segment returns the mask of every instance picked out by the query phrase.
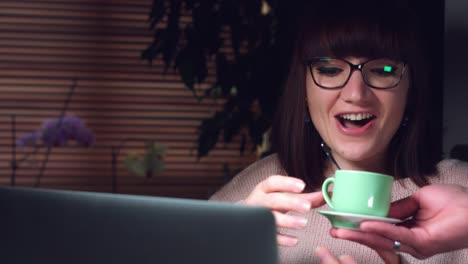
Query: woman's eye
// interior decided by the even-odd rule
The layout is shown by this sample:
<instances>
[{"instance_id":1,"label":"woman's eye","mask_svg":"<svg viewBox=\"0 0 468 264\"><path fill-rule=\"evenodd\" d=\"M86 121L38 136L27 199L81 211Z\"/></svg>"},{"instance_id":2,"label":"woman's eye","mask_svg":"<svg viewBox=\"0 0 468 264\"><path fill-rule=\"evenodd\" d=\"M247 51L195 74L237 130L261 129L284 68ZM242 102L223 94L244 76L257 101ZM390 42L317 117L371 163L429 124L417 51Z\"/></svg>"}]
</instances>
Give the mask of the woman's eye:
<instances>
[{"instance_id":1,"label":"woman's eye","mask_svg":"<svg viewBox=\"0 0 468 264\"><path fill-rule=\"evenodd\" d=\"M373 68L371 69L371 73L382 76L392 76L396 74L397 67L388 66L384 66L384 67Z\"/></svg>"},{"instance_id":2,"label":"woman's eye","mask_svg":"<svg viewBox=\"0 0 468 264\"><path fill-rule=\"evenodd\" d=\"M332 76L340 74L343 70L339 68L335 67L329 67L324 66L320 67L317 67L316 69L317 73L321 74L326 75Z\"/></svg>"}]
</instances>

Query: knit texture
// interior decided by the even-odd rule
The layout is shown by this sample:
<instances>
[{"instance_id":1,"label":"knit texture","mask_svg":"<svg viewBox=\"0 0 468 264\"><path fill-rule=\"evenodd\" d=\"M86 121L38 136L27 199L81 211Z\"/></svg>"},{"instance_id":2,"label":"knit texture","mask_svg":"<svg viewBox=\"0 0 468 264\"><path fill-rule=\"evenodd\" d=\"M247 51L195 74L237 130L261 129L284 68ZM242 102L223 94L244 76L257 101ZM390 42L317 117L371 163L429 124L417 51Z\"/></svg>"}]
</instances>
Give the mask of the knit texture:
<instances>
[{"instance_id":1,"label":"knit texture","mask_svg":"<svg viewBox=\"0 0 468 264\"><path fill-rule=\"evenodd\" d=\"M314 249L318 246L322 246L326 247L337 256L346 254L354 257L359 264L370 263L384 263L377 253L371 249L354 242L332 238L329 234L331 225L325 217L317 213L316 210L330 210L329 206L326 205L312 210L305 216L308 220L308 224L306 228L302 230L285 230L279 229L278 231L282 233L294 235L299 239L298 244L293 248L279 247L279 253L280 263L303 264L320 263L319 257L314 256ZM276 155L273 154L251 165L240 173L213 195L210 199L220 201L237 202L246 198L258 183L272 175L286 175L285 170L281 166ZM438 174L434 177L430 177L430 182L435 183L456 184L464 186L468 186L468 163L463 162L456 160L443 160L438 165ZM405 253L401 253L402 263L468 264L468 249L464 249L448 253L440 254L424 260L419 260ZM392 201L397 200L409 196L419 188L409 179L403 179L394 182L392 193Z\"/></svg>"}]
</instances>

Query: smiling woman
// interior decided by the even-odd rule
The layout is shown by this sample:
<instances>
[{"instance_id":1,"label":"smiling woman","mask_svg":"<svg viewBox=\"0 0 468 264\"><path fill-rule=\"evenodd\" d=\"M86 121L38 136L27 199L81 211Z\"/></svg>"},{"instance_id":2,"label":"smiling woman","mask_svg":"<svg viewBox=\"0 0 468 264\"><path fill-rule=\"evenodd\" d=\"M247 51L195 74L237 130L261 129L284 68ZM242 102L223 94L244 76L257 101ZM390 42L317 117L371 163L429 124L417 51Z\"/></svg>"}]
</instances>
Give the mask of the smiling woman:
<instances>
[{"instance_id":1,"label":"smiling woman","mask_svg":"<svg viewBox=\"0 0 468 264\"><path fill-rule=\"evenodd\" d=\"M348 57L347 59L356 64L340 59L331 59L338 61L331 65L323 63L319 66L310 63L311 74L306 77L308 108L314 125L323 140L331 149L337 162L348 169L373 171L392 174L385 161L387 153L386 149L390 141L400 125L404 112L409 82L408 74L403 76L404 63L383 58L371 60ZM398 70L390 74L383 70L387 67ZM329 73L330 69L341 73ZM356 70L351 69L353 64Z\"/></svg>"},{"instance_id":2,"label":"smiling woman","mask_svg":"<svg viewBox=\"0 0 468 264\"><path fill-rule=\"evenodd\" d=\"M460 161L448 160L441 161L440 145L431 143L441 140L433 136L432 88L429 84L430 73L420 35L419 18L407 4L398 0L386 5L378 1L359 1L310 1L302 7L297 17L296 34L289 71L271 133L271 142L276 153L248 167L211 198L215 200L239 201L243 204L270 208L275 216L282 263L318 263L311 251L320 245L330 249L335 254L350 254L360 263L382 263L380 257L385 258L386 263L420 262L409 255L397 255L395 251L400 245L400 241L392 241L384 255L367 247L343 240L337 240L328 235L329 222L310 208L327 209L319 190L325 179L332 176L338 164L343 170L357 170L375 172L393 176L392 200L409 196L422 186L432 183L448 183L466 185L467 166ZM439 255L427 260L423 263L465 263L455 261L468 258L468 250Z\"/></svg>"},{"instance_id":3,"label":"smiling woman","mask_svg":"<svg viewBox=\"0 0 468 264\"><path fill-rule=\"evenodd\" d=\"M361 5L341 3L341 9L327 3L315 4L298 19L297 28L297 39L293 53L289 78L283 93L281 105L284 111L280 110L272 132L273 145L277 150L280 161L289 173L303 179L313 188L320 186L327 169L326 157L319 145L323 141L328 144L339 163L350 162L345 168L354 169L358 168L376 171L393 175L398 178L412 177L419 185L427 184L426 176L434 172L436 163L440 158L440 152L433 147L426 144L428 133L421 133L430 127L428 115L431 94L427 86L427 74L423 52L417 38L417 21L413 20L414 16L404 5L397 2L391 8L384 10L368 0ZM350 129L353 123L345 121L359 115L370 115L372 120L362 127ZM313 122L306 125L302 122L309 114ZM411 120L405 127L401 126L403 120ZM389 74L384 70L390 68L394 70ZM419 96L424 90L424 98ZM349 164L354 160L360 163ZM307 162L312 166L304 166Z\"/></svg>"}]
</instances>

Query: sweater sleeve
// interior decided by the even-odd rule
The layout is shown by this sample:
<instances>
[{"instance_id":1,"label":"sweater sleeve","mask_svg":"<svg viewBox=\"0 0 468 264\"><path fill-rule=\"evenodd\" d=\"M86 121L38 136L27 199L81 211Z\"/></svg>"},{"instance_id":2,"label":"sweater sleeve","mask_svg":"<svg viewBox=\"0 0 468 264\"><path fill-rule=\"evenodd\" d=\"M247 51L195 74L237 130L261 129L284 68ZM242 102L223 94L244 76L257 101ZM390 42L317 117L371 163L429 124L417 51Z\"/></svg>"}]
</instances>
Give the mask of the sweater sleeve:
<instances>
[{"instance_id":1,"label":"sweater sleeve","mask_svg":"<svg viewBox=\"0 0 468 264\"><path fill-rule=\"evenodd\" d=\"M468 187L468 162L464 162L459 160L452 159L448 159L440 162L437 167L438 171L438 177L430 178L432 183L454 184L463 186Z\"/></svg>"},{"instance_id":2,"label":"sweater sleeve","mask_svg":"<svg viewBox=\"0 0 468 264\"><path fill-rule=\"evenodd\" d=\"M238 174L228 183L210 197L210 200L233 202L237 202L246 198L255 187L259 183L272 175L285 175L284 171L279 164L276 153L252 164Z\"/></svg>"},{"instance_id":3,"label":"sweater sleeve","mask_svg":"<svg viewBox=\"0 0 468 264\"><path fill-rule=\"evenodd\" d=\"M410 264L409 260L404 256L402 254L398 254L400 258L400 264Z\"/></svg>"}]
</instances>

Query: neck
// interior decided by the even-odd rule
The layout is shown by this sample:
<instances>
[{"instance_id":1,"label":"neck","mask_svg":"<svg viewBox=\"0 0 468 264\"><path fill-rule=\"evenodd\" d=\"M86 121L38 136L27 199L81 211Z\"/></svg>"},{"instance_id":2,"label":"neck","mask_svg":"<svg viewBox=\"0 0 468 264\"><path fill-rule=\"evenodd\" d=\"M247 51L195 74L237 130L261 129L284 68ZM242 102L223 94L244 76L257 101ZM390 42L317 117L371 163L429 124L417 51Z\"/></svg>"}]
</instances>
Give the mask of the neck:
<instances>
[{"instance_id":1,"label":"neck","mask_svg":"<svg viewBox=\"0 0 468 264\"><path fill-rule=\"evenodd\" d=\"M342 159L342 158L336 155L334 157L340 167L344 170L355 170L368 171L380 173L387 174L389 173L386 165L386 155L382 154L378 154L369 159L356 161ZM327 168L327 172L337 170L336 166L329 159L326 166Z\"/></svg>"}]
</instances>

